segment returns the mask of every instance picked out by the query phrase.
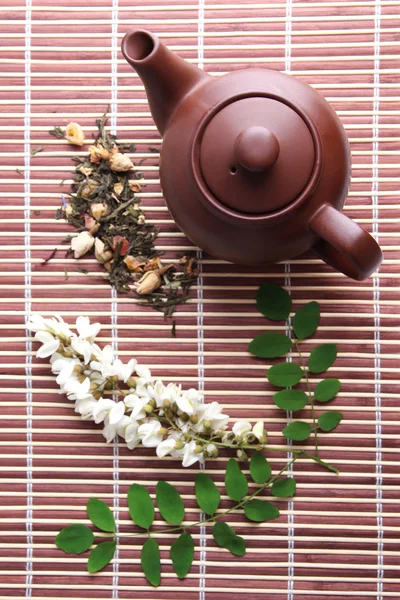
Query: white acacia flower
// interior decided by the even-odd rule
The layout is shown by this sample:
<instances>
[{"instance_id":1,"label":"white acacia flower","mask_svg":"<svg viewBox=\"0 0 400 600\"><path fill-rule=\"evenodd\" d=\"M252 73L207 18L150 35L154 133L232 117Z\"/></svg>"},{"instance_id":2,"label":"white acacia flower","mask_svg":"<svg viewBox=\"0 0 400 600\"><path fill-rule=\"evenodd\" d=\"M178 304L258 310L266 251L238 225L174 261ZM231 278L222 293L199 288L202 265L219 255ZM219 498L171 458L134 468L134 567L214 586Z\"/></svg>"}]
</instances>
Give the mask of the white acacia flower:
<instances>
[{"instance_id":1,"label":"white acacia flower","mask_svg":"<svg viewBox=\"0 0 400 600\"><path fill-rule=\"evenodd\" d=\"M89 393L91 382L87 376L82 383L76 378L69 378L66 382L62 387L62 391L72 400L80 400L86 398Z\"/></svg>"},{"instance_id":2,"label":"white acacia flower","mask_svg":"<svg viewBox=\"0 0 400 600\"><path fill-rule=\"evenodd\" d=\"M113 407L111 409L108 414L108 420L110 425L116 425L121 420L124 415L125 411L125 406L123 402L115 402Z\"/></svg>"},{"instance_id":3,"label":"white acacia flower","mask_svg":"<svg viewBox=\"0 0 400 600\"><path fill-rule=\"evenodd\" d=\"M124 429L124 432L119 435L125 438L126 443L129 449L131 450L137 447L140 443L141 439L138 433L139 424L133 419L127 416L128 421L126 421L127 425Z\"/></svg>"},{"instance_id":4,"label":"white acacia flower","mask_svg":"<svg viewBox=\"0 0 400 600\"><path fill-rule=\"evenodd\" d=\"M139 426L138 433L141 438L142 444L145 447L157 447L160 443L164 437L159 432L162 427L160 423L157 419L150 419L149 421Z\"/></svg>"},{"instance_id":5,"label":"white acacia flower","mask_svg":"<svg viewBox=\"0 0 400 600\"><path fill-rule=\"evenodd\" d=\"M84 361L84 364L88 364L94 352L93 346L88 340L79 338L73 338L71 341L71 346L74 351L78 354L82 356Z\"/></svg>"},{"instance_id":6,"label":"white acacia flower","mask_svg":"<svg viewBox=\"0 0 400 600\"><path fill-rule=\"evenodd\" d=\"M209 424L211 429L215 431L225 429L229 421L229 416L221 412L221 405L217 402L212 402L212 403L199 406L197 412L199 416L199 423L193 428L197 431L199 431L203 428L203 423L205 420Z\"/></svg>"},{"instance_id":7,"label":"white acacia flower","mask_svg":"<svg viewBox=\"0 0 400 600\"><path fill-rule=\"evenodd\" d=\"M137 363L136 359L130 359L126 365L118 358L114 360L113 366L116 372L115 373L118 377L118 378L126 383L136 369Z\"/></svg>"},{"instance_id":8,"label":"white acacia flower","mask_svg":"<svg viewBox=\"0 0 400 600\"><path fill-rule=\"evenodd\" d=\"M164 399L168 399L171 403L177 403L178 397L179 399L182 394L182 390L181 385L173 384L175 383L169 383L164 389Z\"/></svg>"},{"instance_id":9,"label":"white acacia flower","mask_svg":"<svg viewBox=\"0 0 400 600\"><path fill-rule=\"evenodd\" d=\"M103 435L108 443L110 443L115 439L117 435L123 437L126 430L129 425L130 419L124 414L119 421L115 423L110 423L107 418L103 430Z\"/></svg>"},{"instance_id":10,"label":"white acacia flower","mask_svg":"<svg viewBox=\"0 0 400 600\"><path fill-rule=\"evenodd\" d=\"M145 366L141 365L137 365L135 370L138 377L137 384L138 385L143 385L146 383L150 383L152 380L151 372L149 368Z\"/></svg>"},{"instance_id":11,"label":"white acacia flower","mask_svg":"<svg viewBox=\"0 0 400 600\"><path fill-rule=\"evenodd\" d=\"M74 253L75 260L86 254L93 247L95 239L88 231L81 231L78 235L72 238L71 243L71 248Z\"/></svg>"},{"instance_id":12,"label":"white acacia flower","mask_svg":"<svg viewBox=\"0 0 400 600\"><path fill-rule=\"evenodd\" d=\"M244 435L248 433L252 430L251 424L247 421L241 420L242 421L238 421L233 425L232 430L232 431L237 437L241 437Z\"/></svg>"},{"instance_id":13,"label":"white acacia flower","mask_svg":"<svg viewBox=\"0 0 400 600\"><path fill-rule=\"evenodd\" d=\"M52 364L52 372L58 375L55 381L61 386L65 385L68 380L72 377L76 365L81 364L79 360L75 358L63 358L56 359Z\"/></svg>"},{"instance_id":14,"label":"white acacia flower","mask_svg":"<svg viewBox=\"0 0 400 600\"><path fill-rule=\"evenodd\" d=\"M198 461L203 461L203 455L195 451L197 446L196 442L193 441L186 444L184 448L182 465L185 467L189 467Z\"/></svg>"},{"instance_id":15,"label":"white acacia flower","mask_svg":"<svg viewBox=\"0 0 400 600\"><path fill-rule=\"evenodd\" d=\"M62 336L66 338L75 337L75 335L69 328L62 318L58 315L52 318L46 319L39 315L31 315L28 323L26 328L33 332L46 331L56 336Z\"/></svg>"},{"instance_id":16,"label":"white acacia flower","mask_svg":"<svg viewBox=\"0 0 400 600\"><path fill-rule=\"evenodd\" d=\"M90 319L85 316L79 316L76 321L76 328L80 337L83 338L88 339L92 342L99 332L101 328L101 324L97 322L97 323L90 324Z\"/></svg>"},{"instance_id":17,"label":"white acacia flower","mask_svg":"<svg viewBox=\"0 0 400 600\"><path fill-rule=\"evenodd\" d=\"M96 424L98 424L105 420L111 410L117 403L111 399L107 398L101 398L97 401L97 405L93 413L93 417Z\"/></svg>"},{"instance_id":18,"label":"white acacia flower","mask_svg":"<svg viewBox=\"0 0 400 600\"><path fill-rule=\"evenodd\" d=\"M76 400L75 405L75 412L79 413L84 420L93 420L93 411L97 404L97 402L92 395L88 395L88 396L80 400Z\"/></svg>"},{"instance_id":19,"label":"white acacia flower","mask_svg":"<svg viewBox=\"0 0 400 600\"><path fill-rule=\"evenodd\" d=\"M104 378L116 375L115 369L113 365L115 357L115 351L111 345L107 345L97 352L93 352L97 359L90 361L90 367L92 370L100 372Z\"/></svg>"},{"instance_id":20,"label":"white acacia flower","mask_svg":"<svg viewBox=\"0 0 400 600\"><path fill-rule=\"evenodd\" d=\"M58 338L54 338L52 334L47 331L37 331L35 335L35 339L36 339L43 344L37 351L36 356L40 358L45 358L50 356L56 352L60 345L60 342Z\"/></svg>"},{"instance_id":21,"label":"white acacia flower","mask_svg":"<svg viewBox=\"0 0 400 600\"><path fill-rule=\"evenodd\" d=\"M191 388L185 392L179 397L177 398L176 402L180 410L185 413L191 416L195 413L200 402L201 402L202 396L198 390Z\"/></svg>"},{"instance_id":22,"label":"white acacia flower","mask_svg":"<svg viewBox=\"0 0 400 600\"><path fill-rule=\"evenodd\" d=\"M256 438L260 441L264 442L266 437L266 432L264 428L264 424L263 421L259 421L252 427L252 432Z\"/></svg>"},{"instance_id":23,"label":"white acacia flower","mask_svg":"<svg viewBox=\"0 0 400 600\"><path fill-rule=\"evenodd\" d=\"M131 409L131 417L136 420L140 420L146 417L146 412L144 411L144 407L148 402L149 398L145 397L140 397L135 394L129 394L124 398L124 402L127 408Z\"/></svg>"},{"instance_id":24,"label":"white acacia flower","mask_svg":"<svg viewBox=\"0 0 400 600\"><path fill-rule=\"evenodd\" d=\"M166 397L165 389L166 391L166 389L162 381L158 381L152 386L148 386L149 391L151 396L155 401L158 408L162 407L163 403L163 401Z\"/></svg>"},{"instance_id":25,"label":"white acacia flower","mask_svg":"<svg viewBox=\"0 0 400 600\"><path fill-rule=\"evenodd\" d=\"M157 446L156 451L157 456L161 458L162 457L166 456L172 452L176 447L177 441L171 436L164 440Z\"/></svg>"}]
</instances>

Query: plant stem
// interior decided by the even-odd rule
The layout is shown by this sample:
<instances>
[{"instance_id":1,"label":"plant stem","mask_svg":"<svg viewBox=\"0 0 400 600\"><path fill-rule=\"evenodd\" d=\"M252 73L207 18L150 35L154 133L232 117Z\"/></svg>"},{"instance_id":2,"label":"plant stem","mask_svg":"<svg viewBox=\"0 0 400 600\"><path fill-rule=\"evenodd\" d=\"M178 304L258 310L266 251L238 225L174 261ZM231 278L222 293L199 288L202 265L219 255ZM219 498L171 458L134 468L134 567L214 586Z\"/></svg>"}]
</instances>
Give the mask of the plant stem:
<instances>
[{"instance_id":1,"label":"plant stem","mask_svg":"<svg viewBox=\"0 0 400 600\"><path fill-rule=\"evenodd\" d=\"M314 400L309 380L308 374L308 370L305 364L300 348L299 344L297 339L294 339L294 343L300 359L301 365L305 374L306 383L310 402L314 433L315 447L315 454L317 458L319 454L318 439L317 429L318 427L315 414Z\"/></svg>"}]
</instances>

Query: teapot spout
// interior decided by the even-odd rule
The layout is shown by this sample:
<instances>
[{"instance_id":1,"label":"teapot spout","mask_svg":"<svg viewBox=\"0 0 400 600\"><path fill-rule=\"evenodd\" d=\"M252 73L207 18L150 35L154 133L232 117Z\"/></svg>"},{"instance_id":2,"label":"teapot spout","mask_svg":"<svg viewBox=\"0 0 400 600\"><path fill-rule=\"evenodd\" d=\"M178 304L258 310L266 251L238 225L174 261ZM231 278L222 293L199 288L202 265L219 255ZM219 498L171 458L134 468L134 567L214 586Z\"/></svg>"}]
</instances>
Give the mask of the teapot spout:
<instances>
[{"instance_id":1,"label":"teapot spout","mask_svg":"<svg viewBox=\"0 0 400 600\"><path fill-rule=\"evenodd\" d=\"M170 51L156 36L146 30L136 29L128 32L123 39L121 49L126 60L136 71L144 83L152 116L159 131L162 136L172 116L178 106L193 89L209 78L205 72L190 64Z\"/></svg>"}]
</instances>

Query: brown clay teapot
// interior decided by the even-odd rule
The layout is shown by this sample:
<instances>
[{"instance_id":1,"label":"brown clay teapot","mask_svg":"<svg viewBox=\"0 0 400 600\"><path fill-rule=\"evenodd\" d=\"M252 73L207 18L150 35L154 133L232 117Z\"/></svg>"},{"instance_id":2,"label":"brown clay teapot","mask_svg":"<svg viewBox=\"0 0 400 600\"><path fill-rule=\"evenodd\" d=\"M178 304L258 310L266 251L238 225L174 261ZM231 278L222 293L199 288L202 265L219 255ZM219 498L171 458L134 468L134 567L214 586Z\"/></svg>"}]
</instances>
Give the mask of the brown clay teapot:
<instances>
[{"instance_id":1,"label":"brown clay teapot","mask_svg":"<svg viewBox=\"0 0 400 600\"><path fill-rule=\"evenodd\" d=\"M346 134L336 114L325 99L309 86L286 74L266 69L240 70L215 78L191 65L168 50L156 36L144 30L134 30L127 33L122 42L123 55L143 80L154 120L163 140L160 165L161 186L172 216L191 241L216 257L240 264L259 265L290 259L309 249L339 271L357 280L367 278L382 262L382 252L370 235L341 212L348 189L350 174L350 151Z\"/></svg>"}]
</instances>

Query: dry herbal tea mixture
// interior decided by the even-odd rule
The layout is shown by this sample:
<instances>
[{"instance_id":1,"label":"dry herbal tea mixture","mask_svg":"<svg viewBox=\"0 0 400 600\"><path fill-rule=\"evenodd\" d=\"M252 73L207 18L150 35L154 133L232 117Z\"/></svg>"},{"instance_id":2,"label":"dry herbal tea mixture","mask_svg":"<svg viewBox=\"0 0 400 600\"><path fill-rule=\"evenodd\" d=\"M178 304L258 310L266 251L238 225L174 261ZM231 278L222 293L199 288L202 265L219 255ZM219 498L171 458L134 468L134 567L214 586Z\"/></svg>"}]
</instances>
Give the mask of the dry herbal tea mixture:
<instances>
[{"instance_id":1,"label":"dry herbal tea mixture","mask_svg":"<svg viewBox=\"0 0 400 600\"><path fill-rule=\"evenodd\" d=\"M96 258L108 272L110 284L119 292L133 295L146 304L168 316L172 315L178 305L188 300L190 287L197 278L198 272L194 253L181 256L177 262L162 266L160 258L161 252L156 249L155 241L159 231L154 225L146 223L146 218L136 194L140 191L143 174L135 169L134 165L126 153L135 151L135 145L118 143L115 136L105 130L107 111L97 122L98 134L86 158L73 157L75 164L74 181L68 202L64 199L62 207L57 211L56 219L64 218L78 229L78 236L66 239L71 242L71 247L67 254L72 253L76 259L93 252ZM58 126L48 133L58 138L64 137L72 144L79 146L84 144L84 133L78 124L70 122L65 131Z\"/></svg>"}]
</instances>

